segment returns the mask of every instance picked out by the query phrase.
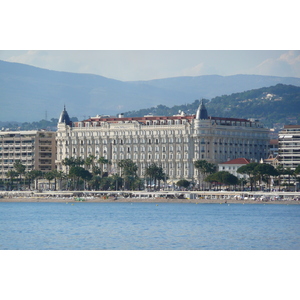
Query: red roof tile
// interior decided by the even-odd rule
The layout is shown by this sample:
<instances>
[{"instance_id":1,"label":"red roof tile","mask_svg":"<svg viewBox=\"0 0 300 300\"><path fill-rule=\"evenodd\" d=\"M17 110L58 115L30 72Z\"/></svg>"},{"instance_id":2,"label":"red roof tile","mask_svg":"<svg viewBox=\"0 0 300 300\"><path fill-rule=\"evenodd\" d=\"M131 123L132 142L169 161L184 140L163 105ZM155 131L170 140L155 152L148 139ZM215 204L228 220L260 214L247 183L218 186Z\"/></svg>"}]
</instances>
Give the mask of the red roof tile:
<instances>
[{"instance_id":1,"label":"red roof tile","mask_svg":"<svg viewBox=\"0 0 300 300\"><path fill-rule=\"evenodd\" d=\"M250 162L248 159L244 158L239 158L235 159L222 163L220 164L249 164Z\"/></svg>"}]
</instances>

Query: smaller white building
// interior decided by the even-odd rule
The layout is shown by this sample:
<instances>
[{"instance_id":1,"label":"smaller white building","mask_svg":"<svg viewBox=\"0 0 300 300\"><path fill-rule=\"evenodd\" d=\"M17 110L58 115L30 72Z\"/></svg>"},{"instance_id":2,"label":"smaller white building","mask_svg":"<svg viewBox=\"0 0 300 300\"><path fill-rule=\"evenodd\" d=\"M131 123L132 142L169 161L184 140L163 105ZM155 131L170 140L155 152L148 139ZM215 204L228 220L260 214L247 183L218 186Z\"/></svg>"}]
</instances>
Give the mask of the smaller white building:
<instances>
[{"instance_id":1,"label":"smaller white building","mask_svg":"<svg viewBox=\"0 0 300 300\"><path fill-rule=\"evenodd\" d=\"M250 162L248 159L244 158L236 158L238 159L229 160L229 161L218 164L219 171L226 171L232 174L240 179L241 178L247 179L248 177L249 176L245 174L241 174L237 173L237 171L240 167L250 163Z\"/></svg>"}]
</instances>

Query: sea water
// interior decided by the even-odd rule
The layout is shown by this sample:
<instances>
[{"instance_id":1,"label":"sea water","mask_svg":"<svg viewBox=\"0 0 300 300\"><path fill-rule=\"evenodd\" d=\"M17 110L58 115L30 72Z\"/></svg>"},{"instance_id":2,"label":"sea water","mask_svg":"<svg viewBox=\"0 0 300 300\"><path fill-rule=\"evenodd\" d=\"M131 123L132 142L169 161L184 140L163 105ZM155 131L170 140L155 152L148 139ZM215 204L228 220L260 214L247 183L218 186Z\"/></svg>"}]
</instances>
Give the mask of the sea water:
<instances>
[{"instance_id":1,"label":"sea water","mask_svg":"<svg viewBox=\"0 0 300 300\"><path fill-rule=\"evenodd\" d=\"M84 202L82 203L0 203L0 250L19 250L105 250L230 250L285 250L300 249L300 205L252 204L202 204L180 203L92 203Z\"/></svg>"}]
</instances>

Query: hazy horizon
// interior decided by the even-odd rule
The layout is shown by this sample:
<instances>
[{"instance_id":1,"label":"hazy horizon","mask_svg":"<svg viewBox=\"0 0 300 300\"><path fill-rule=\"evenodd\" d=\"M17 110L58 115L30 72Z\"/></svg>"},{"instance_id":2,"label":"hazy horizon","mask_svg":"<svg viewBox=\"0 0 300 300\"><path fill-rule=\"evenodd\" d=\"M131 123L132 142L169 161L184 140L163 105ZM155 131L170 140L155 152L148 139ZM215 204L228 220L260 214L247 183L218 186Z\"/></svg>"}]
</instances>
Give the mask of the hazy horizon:
<instances>
[{"instance_id":1,"label":"hazy horizon","mask_svg":"<svg viewBox=\"0 0 300 300\"><path fill-rule=\"evenodd\" d=\"M300 77L300 51L266 50L48 50L0 50L0 60L19 63L51 70L98 75L113 79L124 81L133 81L158 79L174 77L189 76L213 75L228 76L240 74L245 74L288 77Z\"/></svg>"}]
</instances>

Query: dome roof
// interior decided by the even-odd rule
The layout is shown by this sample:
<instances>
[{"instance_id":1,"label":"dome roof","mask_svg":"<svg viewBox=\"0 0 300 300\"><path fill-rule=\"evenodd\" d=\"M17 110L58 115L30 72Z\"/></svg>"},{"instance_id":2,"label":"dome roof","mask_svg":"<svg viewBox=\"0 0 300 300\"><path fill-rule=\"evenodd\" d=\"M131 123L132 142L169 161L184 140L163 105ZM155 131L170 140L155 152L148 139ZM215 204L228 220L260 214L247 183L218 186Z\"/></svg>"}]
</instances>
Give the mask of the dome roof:
<instances>
[{"instance_id":1,"label":"dome roof","mask_svg":"<svg viewBox=\"0 0 300 300\"><path fill-rule=\"evenodd\" d=\"M208 119L208 115L207 110L204 104L203 100L202 98L201 103L198 108L197 110L196 117L197 120Z\"/></svg>"},{"instance_id":2,"label":"dome roof","mask_svg":"<svg viewBox=\"0 0 300 300\"><path fill-rule=\"evenodd\" d=\"M70 125L71 121L64 105L64 109L61 114L59 119L58 123L65 123L66 125Z\"/></svg>"}]
</instances>

